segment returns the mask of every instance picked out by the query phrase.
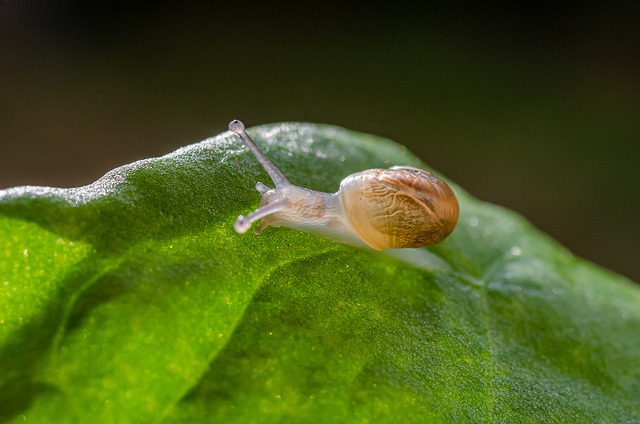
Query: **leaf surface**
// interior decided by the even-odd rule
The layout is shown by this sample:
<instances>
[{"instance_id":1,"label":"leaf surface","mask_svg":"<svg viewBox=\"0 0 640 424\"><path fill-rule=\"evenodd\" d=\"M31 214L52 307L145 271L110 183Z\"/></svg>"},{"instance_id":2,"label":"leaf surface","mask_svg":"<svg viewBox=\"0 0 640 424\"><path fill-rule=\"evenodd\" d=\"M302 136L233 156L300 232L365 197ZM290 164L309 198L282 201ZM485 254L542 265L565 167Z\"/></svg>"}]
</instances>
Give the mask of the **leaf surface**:
<instances>
[{"instance_id":1,"label":"leaf surface","mask_svg":"<svg viewBox=\"0 0 640 424\"><path fill-rule=\"evenodd\" d=\"M453 184L461 205L460 223L448 240L421 253L444 266L409 259L401 260L360 250L289 229L267 229L262 236L235 234L232 223L236 216L254 209L260 200L254 183L271 181L232 133L225 133L159 158L149 159L115 169L90 186L72 189L24 187L0 191L0 420L43 422L446 422L640 421L640 289L627 280L575 257L513 212L475 199ZM367 168L400 165L425 166L402 147L384 139L325 125L282 123L249 129L256 142L294 183L321 191L335 192L342 177Z\"/></svg>"}]
</instances>

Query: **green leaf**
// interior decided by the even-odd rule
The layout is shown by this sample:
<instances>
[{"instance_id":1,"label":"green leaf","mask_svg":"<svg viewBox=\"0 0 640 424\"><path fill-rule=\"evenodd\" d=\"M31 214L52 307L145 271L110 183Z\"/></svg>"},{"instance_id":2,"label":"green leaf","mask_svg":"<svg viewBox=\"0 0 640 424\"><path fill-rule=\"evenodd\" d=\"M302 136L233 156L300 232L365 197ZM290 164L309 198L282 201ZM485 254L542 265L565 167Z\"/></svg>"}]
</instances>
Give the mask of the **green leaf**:
<instances>
[{"instance_id":1,"label":"green leaf","mask_svg":"<svg viewBox=\"0 0 640 424\"><path fill-rule=\"evenodd\" d=\"M90 186L74 189L24 187L0 191L0 420L38 422L482 422L619 422L640 420L640 289L629 281L575 257L515 213L474 199L453 183L461 205L460 223L450 238L428 251L446 266L433 268L362 251L290 229L267 229L262 236L235 234L232 224L236 216L254 209L260 200L254 183L272 183L234 135L227 133L163 156L118 168ZM321 191L335 191L342 177L362 169L400 164L425 167L405 149L387 140L330 126L305 124L278 124L252 128L250 134L292 182Z\"/></svg>"}]
</instances>

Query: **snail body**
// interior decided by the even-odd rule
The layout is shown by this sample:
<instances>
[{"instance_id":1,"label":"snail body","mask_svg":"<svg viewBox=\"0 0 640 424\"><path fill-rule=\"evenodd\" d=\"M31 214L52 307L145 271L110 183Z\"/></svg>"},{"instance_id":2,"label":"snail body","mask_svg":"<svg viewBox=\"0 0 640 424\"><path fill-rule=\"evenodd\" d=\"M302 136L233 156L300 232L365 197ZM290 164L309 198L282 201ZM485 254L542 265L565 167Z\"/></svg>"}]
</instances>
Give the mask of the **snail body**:
<instances>
[{"instance_id":1,"label":"snail body","mask_svg":"<svg viewBox=\"0 0 640 424\"><path fill-rule=\"evenodd\" d=\"M246 216L239 216L234 223L235 230L242 234L249 230L255 221L260 220L256 233L269 226L282 226L316 234L354 246L367 246L376 250L396 248L413 248L427 246L441 242L454 230L458 218L459 207L454 193L448 185L428 172L414 167L398 166L387 169L371 169L348 175L341 183L338 193L324 193L291 184L286 178L257 147L246 132L243 123L235 119L229 125L229 130L239 135L275 183L275 188L271 189L259 181L256 186L262 197L259 208Z\"/></svg>"}]
</instances>

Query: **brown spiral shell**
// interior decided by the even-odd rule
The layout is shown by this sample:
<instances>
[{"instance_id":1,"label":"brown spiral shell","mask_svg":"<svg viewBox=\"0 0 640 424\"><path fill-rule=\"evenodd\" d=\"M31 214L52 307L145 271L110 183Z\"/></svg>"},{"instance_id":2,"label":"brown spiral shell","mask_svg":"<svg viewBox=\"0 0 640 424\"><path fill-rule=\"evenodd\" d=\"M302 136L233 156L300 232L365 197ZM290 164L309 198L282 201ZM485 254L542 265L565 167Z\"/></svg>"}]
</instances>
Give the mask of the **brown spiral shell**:
<instances>
[{"instance_id":1,"label":"brown spiral shell","mask_svg":"<svg viewBox=\"0 0 640 424\"><path fill-rule=\"evenodd\" d=\"M448 185L428 172L417 168L403 166L386 169L371 169L350 175L341 182L339 193L344 214L354 232L369 246L378 250L393 248L413 248L431 245L441 242L452 232L458 220L459 208L456 197Z\"/></svg>"}]
</instances>

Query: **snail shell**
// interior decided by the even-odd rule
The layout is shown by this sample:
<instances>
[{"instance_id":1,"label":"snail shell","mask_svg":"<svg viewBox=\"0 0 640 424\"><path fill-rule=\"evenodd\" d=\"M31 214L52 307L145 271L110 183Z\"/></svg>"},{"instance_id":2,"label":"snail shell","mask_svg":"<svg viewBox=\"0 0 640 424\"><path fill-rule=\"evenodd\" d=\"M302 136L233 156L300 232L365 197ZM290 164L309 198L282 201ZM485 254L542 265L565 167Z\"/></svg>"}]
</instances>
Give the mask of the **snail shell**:
<instances>
[{"instance_id":1,"label":"snail shell","mask_svg":"<svg viewBox=\"0 0 640 424\"><path fill-rule=\"evenodd\" d=\"M428 172L414 167L398 166L388 169L371 169L350 175L341 182L339 192L344 214L353 231L369 246L377 250L392 248L413 248L431 245L441 242L452 232L458 220L459 208L455 195L448 185Z\"/></svg>"}]
</instances>

